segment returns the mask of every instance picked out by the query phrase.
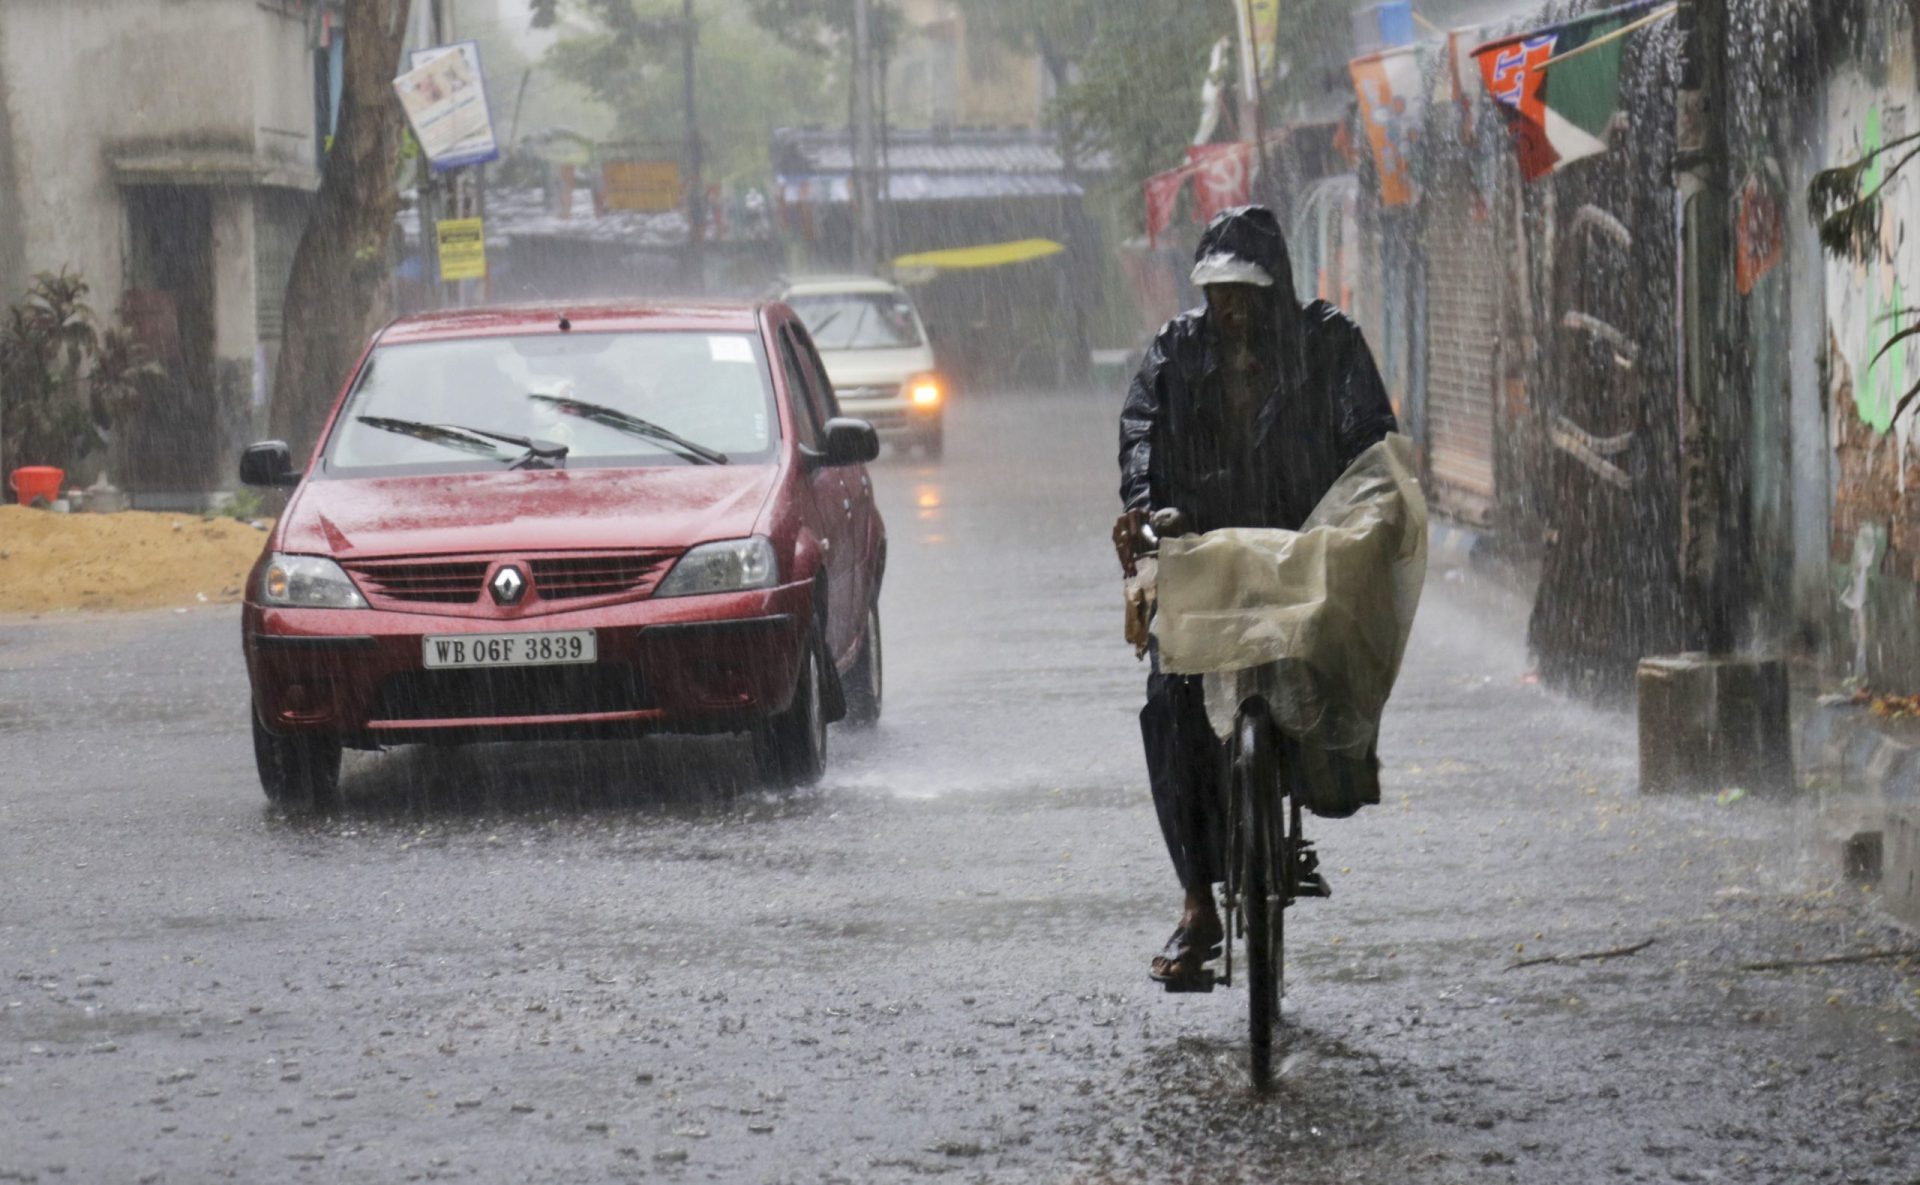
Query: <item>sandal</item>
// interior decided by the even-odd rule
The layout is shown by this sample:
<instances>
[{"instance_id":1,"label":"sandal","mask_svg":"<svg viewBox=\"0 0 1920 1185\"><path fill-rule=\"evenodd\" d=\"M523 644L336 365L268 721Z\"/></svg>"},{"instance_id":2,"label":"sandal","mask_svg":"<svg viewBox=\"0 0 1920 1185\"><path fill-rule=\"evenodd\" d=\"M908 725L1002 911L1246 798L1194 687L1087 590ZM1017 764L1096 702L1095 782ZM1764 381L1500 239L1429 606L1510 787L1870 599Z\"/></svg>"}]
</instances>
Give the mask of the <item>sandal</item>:
<instances>
[{"instance_id":1,"label":"sandal","mask_svg":"<svg viewBox=\"0 0 1920 1185\"><path fill-rule=\"evenodd\" d=\"M1183 925L1176 928L1160 955L1153 960L1149 974L1151 979L1164 985L1183 985L1210 975L1205 966L1207 962L1221 957L1223 936L1217 935L1203 947L1198 946L1194 933L1187 926Z\"/></svg>"}]
</instances>

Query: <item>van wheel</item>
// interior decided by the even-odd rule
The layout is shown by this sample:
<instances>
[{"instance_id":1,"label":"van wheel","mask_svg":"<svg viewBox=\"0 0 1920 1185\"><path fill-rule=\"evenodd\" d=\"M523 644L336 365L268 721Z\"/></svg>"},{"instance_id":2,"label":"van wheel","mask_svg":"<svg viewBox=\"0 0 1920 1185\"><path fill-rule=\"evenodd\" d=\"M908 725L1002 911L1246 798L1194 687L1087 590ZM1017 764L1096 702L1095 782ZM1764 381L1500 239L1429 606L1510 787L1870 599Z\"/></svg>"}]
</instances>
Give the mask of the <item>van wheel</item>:
<instances>
[{"instance_id":1,"label":"van wheel","mask_svg":"<svg viewBox=\"0 0 1920 1185\"><path fill-rule=\"evenodd\" d=\"M811 786L823 776L826 764L827 722L825 707L824 664L818 638L808 639L796 690L790 707L754 732L753 743L756 764L763 780L779 787Z\"/></svg>"},{"instance_id":2,"label":"van wheel","mask_svg":"<svg viewBox=\"0 0 1920 1185\"><path fill-rule=\"evenodd\" d=\"M251 711L254 749L259 777L266 796L274 805L290 813L324 812L337 808L340 802L339 778L342 760L342 747L336 738L311 735L278 735L267 730L260 720L257 711Z\"/></svg>"},{"instance_id":3,"label":"van wheel","mask_svg":"<svg viewBox=\"0 0 1920 1185\"><path fill-rule=\"evenodd\" d=\"M940 426L929 431L921 439L921 449L926 459L930 461L938 461L942 459L944 451L944 427Z\"/></svg>"},{"instance_id":4,"label":"van wheel","mask_svg":"<svg viewBox=\"0 0 1920 1185\"><path fill-rule=\"evenodd\" d=\"M880 614L876 603L870 608L860 654L853 667L844 678L843 683L847 705L847 722L854 725L869 727L877 723L882 713L884 685L884 671Z\"/></svg>"}]
</instances>

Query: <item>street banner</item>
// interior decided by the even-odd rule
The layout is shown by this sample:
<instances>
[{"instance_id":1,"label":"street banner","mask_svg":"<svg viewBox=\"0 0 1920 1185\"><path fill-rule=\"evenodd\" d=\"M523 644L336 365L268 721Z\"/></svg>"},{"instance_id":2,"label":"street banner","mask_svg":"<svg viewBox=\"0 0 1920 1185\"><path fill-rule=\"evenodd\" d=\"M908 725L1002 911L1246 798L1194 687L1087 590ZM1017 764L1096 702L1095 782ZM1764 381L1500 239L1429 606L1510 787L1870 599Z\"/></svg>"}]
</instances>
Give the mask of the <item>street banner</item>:
<instances>
[{"instance_id":1,"label":"street banner","mask_svg":"<svg viewBox=\"0 0 1920 1185\"><path fill-rule=\"evenodd\" d=\"M1516 145L1523 175L1530 182L1567 164L1605 151L1618 109L1618 78L1625 35L1672 14L1676 5L1656 0L1639 1L1575 20L1482 44L1473 51L1488 92L1501 107Z\"/></svg>"},{"instance_id":2,"label":"street banner","mask_svg":"<svg viewBox=\"0 0 1920 1185\"><path fill-rule=\"evenodd\" d=\"M1250 29L1254 44L1259 77L1263 86L1269 85L1274 81L1277 63L1277 38L1279 23L1280 0L1245 0L1249 13Z\"/></svg>"},{"instance_id":3,"label":"street banner","mask_svg":"<svg viewBox=\"0 0 1920 1185\"><path fill-rule=\"evenodd\" d=\"M1222 210L1247 204L1251 199L1252 180L1257 166L1255 147L1251 141L1190 146L1186 151L1194 182L1194 220L1205 224Z\"/></svg>"},{"instance_id":4,"label":"street banner","mask_svg":"<svg viewBox=\"0 0 1920 1185\"><path fill-rule=\"evenodd\" d=\"M1411 154L1420 134L1426 101L1419 58L1414 46L1391 49L1350 61L1349 66L1365 131L1373 154L1382 204L1390 208L1412 202L1415 192L1410 166Z\"/></svg>"},{"instance_id":5,"label":"street banner","mask_svg":"<svg viewBox=\"0 0 1920 1185\"><path fill-rule=\"evenodd\" d=\"M478 47L473 41L416 51L410 58L411 68L392 82L423 153L435 172L497 160L500 154L491 123Z\"/></svg>"},{"instance_id":6,"label":"street banner","mask_svg":"<svg viewBox=\"0 0 1920 1185\"><path fill-rule=\"evenodd\" d=\"M606 209L656 213L668 212L681 208L684 197L684 186L678 162L671 160L624 160L607 162L602 168L603 200Z\"/></svg>"},{"instance_id":7,"label":"street banner","mask_svg":"<svg viewBox=\"0 0 1920 1185\"><path fill-rule=\"evenodd\" d=\"M437 224L440 277L443 282L484 279L487 273L483 220L479 218L444 219Z\"/></svg>"},{"instance_id":8,"label":"street banner","mask_svg":"<svg viewBox=\"0 0 1920 1185\"><path fill-rule=\"evenodd\" d=\"M1157 247L1159 239L1172 223L1181 193L1197 170L1193 165L1188 166L1151 176L1143 185L1146 209L1146 231L1150 247Z\"/></svg>"}]
</instances>

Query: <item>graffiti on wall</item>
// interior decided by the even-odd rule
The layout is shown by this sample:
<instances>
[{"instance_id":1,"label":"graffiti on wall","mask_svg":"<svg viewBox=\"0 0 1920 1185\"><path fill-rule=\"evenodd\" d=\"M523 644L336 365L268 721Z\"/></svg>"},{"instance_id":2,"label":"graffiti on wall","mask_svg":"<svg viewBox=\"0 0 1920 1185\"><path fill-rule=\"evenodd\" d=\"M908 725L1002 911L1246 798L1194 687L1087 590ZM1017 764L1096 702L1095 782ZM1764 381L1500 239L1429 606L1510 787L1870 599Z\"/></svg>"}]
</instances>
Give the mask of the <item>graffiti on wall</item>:
<instances>
[{"instance_id":1,"label":"graffiti on wall","mask_svg":"<svg viewBox=\"0 0 1920 1185\"><path fill-rule=\"evenodd\" d=\"M1828 265L1828 313L1840 360L1844 360L1853 377L1853 405L1861 419L1878 434L1896 431L1903 460L1913 415L1910 411L1896 426L1893 413L1920 368L1913 341L1875 358L1889 338L1910 316L1909 299L1920 290L1920 179L1909 169L1889 178L1887 169L1903 155L1897 152L1876 156L1862 177L1862 193L1881 187L1879 248L1867 261L1831 260ZM1891 83L1873 88L1858 79L1847 79L1834 88L1829 125L1835 163L1874 153L1911 130L1920 114L1910 88L1905 93Z\"/></svg>"}]
</instances>

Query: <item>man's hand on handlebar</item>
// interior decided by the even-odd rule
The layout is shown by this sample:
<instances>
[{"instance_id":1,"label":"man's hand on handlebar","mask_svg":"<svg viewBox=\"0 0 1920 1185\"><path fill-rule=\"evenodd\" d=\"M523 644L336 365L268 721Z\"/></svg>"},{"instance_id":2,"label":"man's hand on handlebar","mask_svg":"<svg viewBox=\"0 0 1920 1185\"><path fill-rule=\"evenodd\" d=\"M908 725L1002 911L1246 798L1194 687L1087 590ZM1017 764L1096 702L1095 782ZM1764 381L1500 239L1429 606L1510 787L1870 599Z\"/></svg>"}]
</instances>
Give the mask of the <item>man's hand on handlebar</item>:
<instances>
[{"instance_id":1,"label":"man's hand on handlebar","mask_svg":"<svg viewBox=\"0 0 1920 1185\"><path fill-rule=\"evenodd\" d=\"M1186 514L1175 508L1162 508L1149 512L1136 509L1123 512L1115 521L1112 533L1113 542L1124 574L1129 577L1136 575L1136 562L1140 557L1157 553L1160 539L1180 536L1189 533L1190 527Z\"/></svg>"}]
</instances>

